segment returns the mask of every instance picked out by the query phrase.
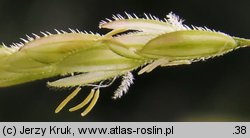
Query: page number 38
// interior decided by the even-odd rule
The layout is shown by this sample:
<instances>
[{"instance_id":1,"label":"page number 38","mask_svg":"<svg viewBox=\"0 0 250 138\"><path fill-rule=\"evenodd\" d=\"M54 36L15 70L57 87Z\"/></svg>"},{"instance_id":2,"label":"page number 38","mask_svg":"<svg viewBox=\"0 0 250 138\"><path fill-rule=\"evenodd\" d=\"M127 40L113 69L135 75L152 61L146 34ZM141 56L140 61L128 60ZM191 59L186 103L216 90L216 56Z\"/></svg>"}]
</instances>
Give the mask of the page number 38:
<instances>
[{"instance_id":1,"label":"page number 38","mask_svg":"<svg viewBox=\"0 0 250 138\"><path fill-rule=\"evenodd\" d=\"M246 126L235 126L235 132L232 134L246 134L247 130Z\"/></svg>"}]
</instances>

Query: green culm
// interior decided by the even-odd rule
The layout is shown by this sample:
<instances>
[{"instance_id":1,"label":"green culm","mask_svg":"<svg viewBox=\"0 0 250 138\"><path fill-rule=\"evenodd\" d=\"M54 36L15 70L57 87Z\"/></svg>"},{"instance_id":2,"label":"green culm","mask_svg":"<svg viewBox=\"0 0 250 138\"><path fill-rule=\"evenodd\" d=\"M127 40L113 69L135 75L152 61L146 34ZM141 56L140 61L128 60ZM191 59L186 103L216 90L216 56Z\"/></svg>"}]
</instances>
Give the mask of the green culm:
<instances>
[{"instance_id":1,"label":"green culm","mask_svg":"<svg viewBox=\"0 0 250 138\"><path fill-rule=\"evenodd\" d=\"M139 69L138 75L151 71L157 67L172 66L187 64L223 55L229 52L242 47L246 47L250 45L250 40L231 36L227 34L209 29L205 27L186 26L180 18L172 13L169 13L165 19L161 20L154 16L145 14L141 19L135 15L125 13L126 17L119 15L113 15L112 19L107 19L100 22L99 28L104 28L112 30L104 35L78 31L70 28L68 32L61 30L55 30L54 34L47 32L41 32L41 35L33 34L25 39L21 38L22 42L17 43L7 46L3 44L0 48L0 87L7 87L33 81L57 76L61 76L64 78L46 84L50 87L63 88L74 88L75 90L59 104L55 111L57 113L80 92L82 87L91 87L91 91L87 97L79 104L69 109L70 113L87 106L81 114L83 116L89 113L96 103L100 93L100 89L111 85L117 78L121 77L121 84L114 93L113 99L121 98L128 90L134 79L131 72Z\"/></svg>"}]
</instances>

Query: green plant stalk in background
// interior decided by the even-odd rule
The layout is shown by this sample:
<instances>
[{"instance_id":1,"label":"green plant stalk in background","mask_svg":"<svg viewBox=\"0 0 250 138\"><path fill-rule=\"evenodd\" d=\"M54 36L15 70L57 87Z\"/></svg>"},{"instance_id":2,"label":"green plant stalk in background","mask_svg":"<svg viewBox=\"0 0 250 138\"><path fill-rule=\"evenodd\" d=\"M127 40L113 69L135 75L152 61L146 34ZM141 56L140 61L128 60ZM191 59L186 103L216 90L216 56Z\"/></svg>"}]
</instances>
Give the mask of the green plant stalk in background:
<instances>
[{"instance_id":1,"label":"green plant stalk in background","mask_svg":"<svg viewBox=\"0 0 250 138\"><path fill-rule=\"evenodd\" d=\"M110 86L116 78L122 77L122 83L115 92L113 98L119 98L128 91L129 87L133 82L133 76L131 72L142 67L138 74L149 72L159 66L171 66L187 64L219 56L239 48L249 46L250 40L231 36L226 34L205 28L193 26L190 27L182 23L183 21L177 16L172 13L168 14L166 19L161 20L154 16L147 15L143 18L139 18L135 15L126 14L126 18L119 15L114 15L112 20L108 19L100 23L99 27L113 30L104 35L84 32L70 29L70 32L60 31L56 30L55 35L48 32L41 32L43 36L32 34L32 37L28 36L19 43L14 43L10 47L3 44L0 48L0 87L6 87L56 76L64 76L64 78L52 82L48 82L48 86L60 88L65 87L75 87L75 89L58 107L55 111L57 113L72 99L80 92L81 88L85 86L93 87L90 93L84 101L68 110L72 112L80 109L89 104L81 115L84 116L90 111L97 102L101 88Z\"/></svg>"}]
</instances>

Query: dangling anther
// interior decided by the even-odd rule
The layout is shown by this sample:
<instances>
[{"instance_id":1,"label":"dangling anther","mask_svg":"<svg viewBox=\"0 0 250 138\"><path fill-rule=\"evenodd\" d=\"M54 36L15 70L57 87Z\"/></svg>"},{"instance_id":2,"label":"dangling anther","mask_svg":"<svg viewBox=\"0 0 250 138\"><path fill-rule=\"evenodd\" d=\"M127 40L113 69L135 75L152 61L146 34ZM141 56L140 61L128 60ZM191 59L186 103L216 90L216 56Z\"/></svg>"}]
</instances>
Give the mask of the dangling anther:
<instances>
[{"instance_id":1,"label":"dangling anther","mask_svg":"<svg viewBox=\"0 0 250 138\"><path fill-rule=\"evenodd\" d=\"M71 94L62 101L56 109L55 112L56 113L60 112L70 100L74 98L78 93L81 89L80 87L77 87Z\"/></svg>"},{"instance_id":2,"label":"dangling anther","mask_svg":"<svg viewBox=\"0 0 250 138\"><path fill-rule=\"evenodd\" d=\"M84 116L88 114L92 109L95 105L99 97L100 90L98 88L95 92L94 96L91 102L87 108L81 113L81 116Z\"/></svg>"},{"instance_id":3,"label":"dangling anther","mask_svg":"<svg viewBox=\"0 0 250 138\"><path fill-rule=\"evenodd\" d=\"M95 91L96 90L92 89L88 96L84 99L84 101L77 105L69 109L70 113L71 112L78 110L82 108L90 102L94 95Z\"/></svg>"}]
</instances>

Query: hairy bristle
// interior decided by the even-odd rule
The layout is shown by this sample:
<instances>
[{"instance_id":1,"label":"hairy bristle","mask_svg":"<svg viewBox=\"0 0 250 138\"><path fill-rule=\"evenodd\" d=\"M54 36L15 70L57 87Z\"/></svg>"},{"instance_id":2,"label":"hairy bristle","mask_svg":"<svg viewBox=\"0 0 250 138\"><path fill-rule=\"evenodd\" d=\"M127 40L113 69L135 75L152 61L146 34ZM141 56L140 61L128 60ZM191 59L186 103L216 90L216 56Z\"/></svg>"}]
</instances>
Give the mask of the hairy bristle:
<instances>
[{"instance_id":1,"label":"hairy bristle","mask_svg":"<svg viewBox=\"0 0 250 138\"><path fill-rule=\"evenodd\" d=\"M87 34L102 36L100 34L91 32L92 31L87 32L89 31L80 31L77 29L72 29L70 28L68 29L69 31L60 30L56 29L53 30L56 32L52 33L48 31L40 31L40 34L32 33L30 34L32 35L27 35L26 33L26 38L21 38L19 39L23 42L13 43L8 46L4 45L5 47L14 52L18 51L21 48L26 44L32 41L43 38L44 37L48 37L53 35L57 35L70 33Z\"/></svg>"},{"instance_id":2,"label":"hairy bristle","mask_svg":"<svg viewBox=\"0 0 250 138\"><path fill-rule=\"evenodd\" d=\"M124 95L122 94L126 94L128 91L131 84L132 86L134 78L131 72L129 72L122 77L122 81L120 86L118 88L114 93L114 96L111 98L115 99L120 98Z\"/></svg>"},{"instance_id":3,"label":"hairy bristle","mask_svg":"<svg viewBox=\"0 0 250 138\"><path fill-rule=\"evenodd\" d=\"M167 17L162 20L158 18L157 17L150 14L145 14L145 12L143 17L138 17L137 15L133 14L129 14L125 12L125 16L120 15L122 14L117 14L112 16L112 19L106 18L106 20L102 20L99 25L99 29L100 28L106 24L117 21L134 20L149 20L161 22L165 23L170 24L175 31L184 30L195 30L204 31L215 32L219 32L214 30L209 29L206 27L198 27L193 25L192 24L190 28L188 25L183 24L184 20L182 19L178 16L172 12L171 12L165 16ZM219 33L221 33L220 31Z\"/></svg>"},{"instance_id":4,"label":"hairy bristle","mask_svg":"<svg viewBox=\"0 0 250 138\"><path fill-rule=\"evenodd\" d=\"M142 17L138 17L137 15L133 13L134 14L130 14L126 12L125 13L124 12L125 16L123 16L120 14L113 14L111 19L107 18L106 19L101 21L99 24L99 28L101 28L101 26L107 23L115 21L124 20L140 19L143 20L152 20L162 22L164 22L164 20L161 20L155 16L152 16L154 15L144 13Z\"/></svg>"}]
</instances>

